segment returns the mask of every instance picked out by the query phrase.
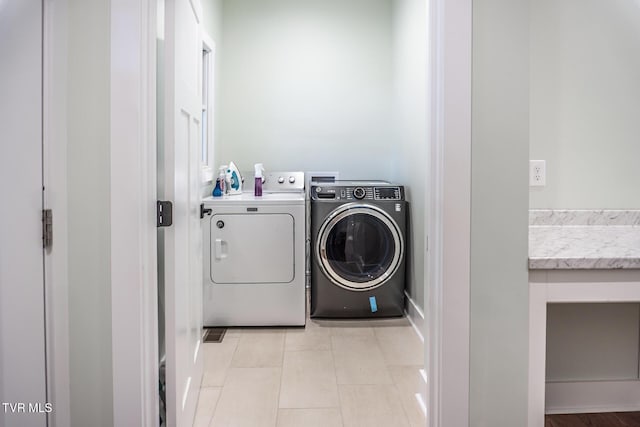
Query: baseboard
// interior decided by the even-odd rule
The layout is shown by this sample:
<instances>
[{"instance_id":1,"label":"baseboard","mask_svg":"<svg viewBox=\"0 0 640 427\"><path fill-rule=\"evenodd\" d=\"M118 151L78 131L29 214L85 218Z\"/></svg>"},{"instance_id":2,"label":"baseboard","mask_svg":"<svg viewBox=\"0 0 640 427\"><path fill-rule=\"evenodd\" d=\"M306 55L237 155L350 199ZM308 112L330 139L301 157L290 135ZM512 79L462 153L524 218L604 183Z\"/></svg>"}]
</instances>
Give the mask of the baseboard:
<instances>
[{"instance_id":1,"label":"baseboard","mask_svg":"<svg viewBox=\"0 0 640 427\"><path fill-rule=\"evenodd\" d=\"M414 330L422 342L424 342L424 313L405 290L405 295L408 303L405 309L405 313L407 318L412 326Z\"/></svg>"},{"instance_id":2,"label":"baseboard","mask_svg":"<svg viewBox=\"0 0 640 427\"><path fill-rule=\"evenodd\" d=\"M425 326L424 317L424 313L405 290L406 301L408 302L405 308L405 313L406 317L412 326L414 331L423 344L424 342L424 324ZM425 369L421 369L421 374L425 384L421 384L421 392L415 394L415 397L421 409L426 416L427 408L426 410L427 378Z\"/></svg>"},{"instance_id":3,"label":"baseboard","mask_svg":"<svg viewBox=\"0 0 640 427\"><path fill-rule=\"evenodd\" d=\"M420 385L420 392L415 394L416 399L425 417L427 416L426 400L427 392L427 378L425 369L420 369L421 378L423 382Z\"/></svg>"},{"instance_id":4,"label":"baseboard","mask_svg":"<svg viewBox=\"0 0 640 427\"><path fill-rule=\"evenodd\" d=\"M621 381L591 381L569 382L550 382L546 383L545 404L545 413L552 414L611 412L640 411L640 380L623 380Z\"/></svg>"}]
</instances>

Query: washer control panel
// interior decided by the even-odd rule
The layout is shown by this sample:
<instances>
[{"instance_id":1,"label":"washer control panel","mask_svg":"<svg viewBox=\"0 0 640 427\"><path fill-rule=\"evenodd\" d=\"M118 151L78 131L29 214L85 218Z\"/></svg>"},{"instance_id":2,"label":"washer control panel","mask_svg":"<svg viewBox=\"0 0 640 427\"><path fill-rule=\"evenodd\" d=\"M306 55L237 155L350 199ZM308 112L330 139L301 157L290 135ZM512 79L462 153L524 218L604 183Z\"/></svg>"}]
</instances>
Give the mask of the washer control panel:
<instances>
[{"instance_id":1,"label":"washer control panel","mask_svg":"<svg viewBox=\"0 0 640 427\"><path fill-rule=\"evenodd\" d=\"M399 201L404 200L404 187L391 185L378 186L354 185L343 185L326 184L311 187L311 198L314 200L332 200L355 201L361 200L365 201L369 200L382 201Z\"/></svg>"}]
</instances>

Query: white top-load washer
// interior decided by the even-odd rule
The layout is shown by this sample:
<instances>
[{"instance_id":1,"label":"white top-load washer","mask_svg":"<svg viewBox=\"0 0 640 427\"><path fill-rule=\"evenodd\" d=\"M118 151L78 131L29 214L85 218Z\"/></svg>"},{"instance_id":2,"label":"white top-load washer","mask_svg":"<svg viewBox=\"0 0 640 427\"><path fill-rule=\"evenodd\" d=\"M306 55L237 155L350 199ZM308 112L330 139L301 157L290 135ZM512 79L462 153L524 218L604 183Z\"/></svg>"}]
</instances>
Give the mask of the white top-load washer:
<instances>
[{"instance_id":1,"label":"white top-load washer","mask_svg":"<svg viewBox=\"0 0 640 427\"><path fill-rule=\"evenodd\" d=\"M304 172L273 172L265 175L262 196L254 196L253 185L244 184L251 189L239 195L204 198L204 209L212 210L204 218L204 293L203 311L205 327L225 326L252 326L305 325L305 207Z\"/></svg>"}]
</instances>

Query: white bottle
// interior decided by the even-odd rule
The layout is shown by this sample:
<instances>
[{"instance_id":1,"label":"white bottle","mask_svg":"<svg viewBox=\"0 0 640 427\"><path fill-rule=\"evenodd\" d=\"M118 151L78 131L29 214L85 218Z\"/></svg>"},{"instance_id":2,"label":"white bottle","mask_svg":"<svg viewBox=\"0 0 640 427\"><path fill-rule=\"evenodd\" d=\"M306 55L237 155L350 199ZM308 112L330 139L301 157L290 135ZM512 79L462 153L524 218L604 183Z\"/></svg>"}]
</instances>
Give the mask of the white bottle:
<instances>
[{"instance_id":1,"label":"white bottle","mask_svg":"<svg viewBox=\"0 0 640 427\"><path fill-rule=\"evenodd\" d=\"M226 184L226 172L228 168L228 165L223 165L219 167L219 179L221 184L221 188L222 194L228 194L228 187Z\"/></svg>"}]
</instances>

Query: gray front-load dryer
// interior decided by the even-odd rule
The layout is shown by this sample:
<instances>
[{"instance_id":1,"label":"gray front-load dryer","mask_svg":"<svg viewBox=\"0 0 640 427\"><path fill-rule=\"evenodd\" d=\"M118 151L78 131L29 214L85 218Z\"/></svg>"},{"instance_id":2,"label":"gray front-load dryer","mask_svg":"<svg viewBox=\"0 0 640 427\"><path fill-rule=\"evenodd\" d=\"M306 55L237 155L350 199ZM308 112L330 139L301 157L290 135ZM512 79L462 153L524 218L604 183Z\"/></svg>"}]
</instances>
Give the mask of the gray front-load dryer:
<instances>
[{"instance_id":1,"label":"gray front-load dryer","mask_svg":"<svg viewBox=\"0 0 640 427\"><path fill-rule=\"evenodd\" d=\"M311 209L311 317L347 318L358 317L383 317L400 316L404 314L405 294L406 218L408 205L404 198L404 187L382 182L339 182L314 185L310 187Z\"/></svg>"}]
</instances>

